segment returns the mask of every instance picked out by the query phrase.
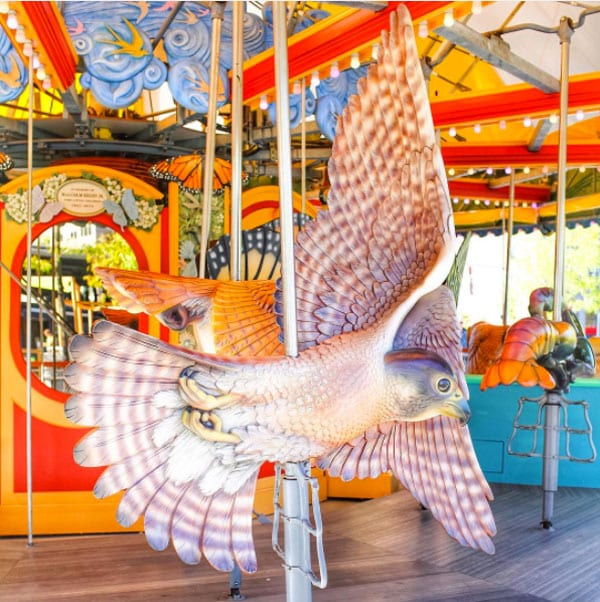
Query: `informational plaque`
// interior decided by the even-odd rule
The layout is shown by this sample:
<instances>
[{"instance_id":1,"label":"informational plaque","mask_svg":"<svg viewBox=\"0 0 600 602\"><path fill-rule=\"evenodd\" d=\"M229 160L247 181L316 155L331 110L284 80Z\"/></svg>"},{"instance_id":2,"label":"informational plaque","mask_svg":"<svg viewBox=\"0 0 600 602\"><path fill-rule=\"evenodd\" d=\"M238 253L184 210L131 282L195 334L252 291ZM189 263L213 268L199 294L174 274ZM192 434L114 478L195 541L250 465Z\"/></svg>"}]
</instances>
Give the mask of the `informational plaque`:
<instances>
[{"instance_id":1,"label":"informational plaque","mask_svg":"<svg viewBox=\"0 0 600 602\"><path fill-rule=\"evenodd\" d=\"M107 189L101 184L92 180L80 178L68 180L57 190L57 200L63 204L63 210L68 213L75 216L92 216L102 213L105 209L103 203L109 196Z\"/></svg>"}]
</instances>

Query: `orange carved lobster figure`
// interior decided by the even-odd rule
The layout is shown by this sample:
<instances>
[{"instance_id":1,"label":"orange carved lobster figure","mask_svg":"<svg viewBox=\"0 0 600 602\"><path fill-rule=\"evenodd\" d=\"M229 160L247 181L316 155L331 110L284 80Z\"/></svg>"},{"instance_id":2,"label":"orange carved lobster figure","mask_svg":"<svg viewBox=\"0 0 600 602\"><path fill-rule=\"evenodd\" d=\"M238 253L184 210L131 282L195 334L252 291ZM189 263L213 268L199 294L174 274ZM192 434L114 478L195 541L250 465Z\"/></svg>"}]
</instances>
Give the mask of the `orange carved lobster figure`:
<instances>
[{"instance_id":1,"label":"orange carved lobster figure","mask_svg":"<svg viewBox=\"0 0 600 602\"><path fill-rule=\"evenodd\" d=\"M530 298L530 312L532 316L519 320L507 330L499 356L486 371L481 381L481 390L500 385L508 385L516 383L526 387L538 386L550 390L566 390L576 376L590 376L594 374L595 360L593 351L575 314L566 308L562 311L563 321L551 321L544 319L543 312L552 308L552 289L535 289Z\"/></svg>"}]
</instances>

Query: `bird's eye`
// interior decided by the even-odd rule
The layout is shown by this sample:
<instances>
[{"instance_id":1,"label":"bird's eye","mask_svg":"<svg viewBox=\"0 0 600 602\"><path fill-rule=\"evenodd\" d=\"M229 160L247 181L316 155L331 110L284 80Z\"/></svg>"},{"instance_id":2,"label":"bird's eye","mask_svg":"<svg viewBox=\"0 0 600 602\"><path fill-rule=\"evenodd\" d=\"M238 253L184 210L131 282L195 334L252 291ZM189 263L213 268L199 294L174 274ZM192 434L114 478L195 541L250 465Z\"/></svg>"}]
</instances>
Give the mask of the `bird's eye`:
<instances>
[{"instance_id":1,"label":"bird's eye","mask_svg":"<svg viewBox=\"0 0 600 602\"><path fill-rule=\"evenodd\" d=\"M447 378L443 377L445 378L440 378L437 382L437 388L439 392L444 393L448 392L450 390L451 386L451 381Z\"/></svg>"}]
</instances>

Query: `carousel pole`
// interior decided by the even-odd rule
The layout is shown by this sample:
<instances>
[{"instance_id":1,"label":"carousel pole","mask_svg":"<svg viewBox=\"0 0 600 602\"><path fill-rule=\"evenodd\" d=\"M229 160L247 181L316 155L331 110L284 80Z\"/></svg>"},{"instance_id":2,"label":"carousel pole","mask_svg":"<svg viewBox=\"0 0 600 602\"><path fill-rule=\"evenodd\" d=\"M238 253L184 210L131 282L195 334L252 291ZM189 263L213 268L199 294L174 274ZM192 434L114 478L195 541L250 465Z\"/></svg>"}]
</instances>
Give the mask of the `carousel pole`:
<instances>
[{"instance_id":1,"label":"carousel pole","mask_svg":"<svg viewBox=\"0 0 600 602\"><path fill-rule=\"evenodd\" d=\"M508 325L508 307L511 260L511 251L514 220L515 183L514 169L512 169L510 176L509 199L509 213L507 227L507 242L506 249L505 272L504 296L503 311L503 325Z\"/></svg>"},{"instance_id":2,"label":"carousel pole","mask_svg":"<svg viewBox=\"0 0 600 602\"><path fill-rule=\"evenodd\" d=\"M287 356L298 356L296 308L295 273L293 241L293 215L291 177L291 140L289 124L289 83L287 40L286 2L273 2L275 80L276 86L276 111L281 231L281 259L283 310L283 327L285 351ZM286 598L288 602L309 602L312 598L311 583L308 577L307 565L310 561L309 533L303 528L303 524L308 520L308 516L303 516L303 510L308 508L308 492L306 480L301 477L309 473L308 461L298 463L286 462L283 483L284 523L284 556L286 572Z\"/></svg>"},{"instance_id":3,"label":"carousel pole","mask_svg":"<svg viewBox=\"0 0 600 602\"><path fill-rule=\"evenodd\" d=\"M233 2L233 34L232 51L233 55L232 92L232 124L231 153L232 173L231 196L231 233L230 237L231 273L232 280L239 281L241 277L241 226L242 204L242 154L243 120L243 33L244 2ZM241 569L236 563L229 575L230 594L229 598L233 600L244 600L245 596L241 595L242 576Z\"/></svg>"},{"instance_id":4,"label":"carousel pole","mask_svg":"<svg viewBox=\"0 0 600 602\"><path fill-rule=\"evenodd\" d=\"M231 252L231 278L237 281L241 280L241 226L242 204L242 150L243 128L243 32L244 2L233 2L233 44L232 107L231 161L232 166L231 205L231 234L230 238Z\"/></svg>"},{"instance_id":5,"label":"carousel pole","mask_svg":"<svg viewBox=\"0 0 600 602\"><path fill-rule=\"evenodd\" d=\"M570 20L562 16L558 30L561 48L559 137L558 168L557 212L555 247L554 300L553 313L553 321L562 320L562 305L564 280L565 230L566 163L567 153L568 82L570 42L573 32ZM543 459L543 501L541 526L546 529L551 529L554 503L554 494L558 488L558 471L560 411L559 396L550 391L545 409Z\"/></svg>"},{"instance_id":6,"label":"carousel pole","mask_svg":"<svg viewBox=\"0 0 600 602\"><path fill-rule=\"evenodd\" d=\"M27 158L28 180L27 209L27 267L26 272L27 276L26 291L26 466L28 545L33 546L33 494L32 459L32 366L31 362L32 352L32 322L31 318L32 302L32 289L31 285L32 275L32 223L33 219L32 200L33 178L33 115L34 77L33 62L30 57L29 64L29 103L27 133Z\"/></svg>"},{"instance_id":7,"label":"carousel pole","mask_svg":"<svg viewBox=\"0 0 600 602\"><path fill-rule=\"evenodd\" d=\"M200 245L199 274L200 278L205 278L207 250L210 233L210 222L211 202L213 190L213 179L215 151L218 85L220 57L220 48L222 24L225 6L225 1L211 2L211 50L210 77L207 117L203 182L203 202L202 225Z\"/></svg>"}]
</instances>

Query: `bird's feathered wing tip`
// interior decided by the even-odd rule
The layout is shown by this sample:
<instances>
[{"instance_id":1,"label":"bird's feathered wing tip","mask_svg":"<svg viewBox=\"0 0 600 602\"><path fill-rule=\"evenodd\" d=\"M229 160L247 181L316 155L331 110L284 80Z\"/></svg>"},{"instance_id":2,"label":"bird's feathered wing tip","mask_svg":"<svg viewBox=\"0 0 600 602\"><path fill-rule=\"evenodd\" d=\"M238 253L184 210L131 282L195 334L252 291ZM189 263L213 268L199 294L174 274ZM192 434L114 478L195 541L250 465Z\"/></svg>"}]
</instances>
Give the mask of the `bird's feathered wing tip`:
<instances>
[{"instance_id":1,"label":"bird's feathered wing tip","mask_svg":"<svg viewBox=\"0 0 600 602\"><path fill-rule=\"evenodd\" d=\"M358 94L351 97L339 120L329 165L330 188L327 211L322 212L299 234L296 246L296 283L299 347L303 349L340 333L359 330L387 320L391 338L411 307L420 297L443 283L452 264L454 253L454 230L445 172L432 121L427 92L416 47L410 13L402 6L391 17L390 33L383 32L378 62L370 66L367 76L358 82ZM276 312L281 314L281 306L277 301Z\"/></svg>"},{"instance_id":2,"label":"bird's feathered wing tip","mask_svg":"<svg viewBox=\"0 0 600 602\"><path fill-rule=\"evenodd\" d=\"M424 507L428 508L450 535L463 545L493 554L495 549L491 538L496 532L495 523L489 504L493 496L476 458L468 430L455 419L440 416L424 421L386 424L370 429L362 436L340 447L318 461L318 465L331 475L347 480L355 478L374 478L387 471L391 471Z\"/></svg>"},{"instance_id":3,"label":"bird's feathered wing tip","mask_svg":"<svg viewBox=\"0 0 600 602\"><path fill-rule=\"evenodd\" d=\"M178 381L182 370L192 365L201 370L204 356L173 347L151 337L102 320L96 324L92 337L77 335L72 339L70 350L74 361L66 369L66 380L77 393L65 405L66 418L77 424L97 427L77 444L74 451L75 461L84 466L107 466L95 485L94 494L101 498L126 490L118 506L117 519L122 526L131 526L143 514L146 538L154 549L163 550L171 540L183 562L196 564L204 557L217 570L232 571L235 562L246 572L256 571L256 560L252 537L252 510L255 486L260 462L236 461L230 445L209 442L194 434L183 425L182 416L186 406L178 391ZM220 359L207 357L206 372L217 374Z\"/></svg>"}]
</instances>

